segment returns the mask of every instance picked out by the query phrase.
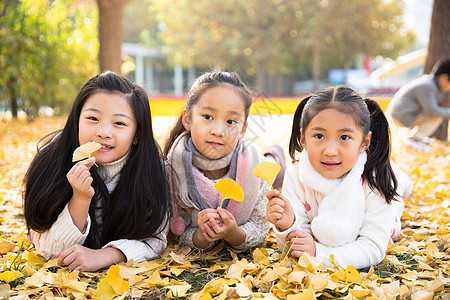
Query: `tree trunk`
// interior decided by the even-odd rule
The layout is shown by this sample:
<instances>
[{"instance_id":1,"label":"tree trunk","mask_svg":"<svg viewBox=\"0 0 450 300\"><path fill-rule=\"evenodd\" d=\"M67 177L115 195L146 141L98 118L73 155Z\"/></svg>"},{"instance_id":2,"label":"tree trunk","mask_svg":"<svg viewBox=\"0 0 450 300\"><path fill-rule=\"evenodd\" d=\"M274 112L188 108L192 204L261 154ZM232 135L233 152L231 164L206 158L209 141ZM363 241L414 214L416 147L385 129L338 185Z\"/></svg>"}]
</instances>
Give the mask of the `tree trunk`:
<instances>
[{"instance_id":1,"label":"tree trunk","mask_svg":"<svg viewBox=\"0 0 450 300\"><path fill-rule=\"evenodd\" d=\"M424 73L430 73L433 69L434 65L441 59L450 57L450 1L446 0L434 0L430 32L430 36L427 56L424 69ZM441 125L433 135L440 140L446 141L448 133L448 119L445 119ZM442 106L450 107L450 96L447 92L442 98L440 104Z\"/></svg>"},{"instance_id":2,"label":"tree trunk","mask_svg":"<svg viewBox=\"0 0 450 300\"><path fill-rule=\"evenodd\" d=\"M12 117L15 119L17 119L18 113L18 106L17 99L18 97L16 93L16 88L15 90L14 84L15 84L17 79L15 78L10 77L8 81L7 87L10 98L11 109Z\"/></svg>"},{"instance_id":3,"label":"tree trunk","mask_svg":"<svg viewBox=\"0 0 450 300\"><path fill-rule=\"evenodd\" d=\"M123 25L122 27L124 13L128 0L97 0L99 12L99 41L100 45L99 50L99 55L100 71L102 72L108 70L121 74L121 65L122 63L121 50L123 38Z\"/></svg>"}]
</instances>

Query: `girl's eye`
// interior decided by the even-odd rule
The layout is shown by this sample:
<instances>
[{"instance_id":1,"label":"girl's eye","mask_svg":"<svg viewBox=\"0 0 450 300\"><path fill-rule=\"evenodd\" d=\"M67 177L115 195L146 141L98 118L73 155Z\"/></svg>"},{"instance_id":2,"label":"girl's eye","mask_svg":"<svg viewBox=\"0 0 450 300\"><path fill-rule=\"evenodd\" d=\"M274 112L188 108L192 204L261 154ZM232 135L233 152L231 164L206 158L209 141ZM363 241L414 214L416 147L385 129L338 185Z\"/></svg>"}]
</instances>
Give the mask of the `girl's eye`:
<instances>
[{"instance_id":1,"label":"girl's eye","mask_svg":"<svg viewBox=\"0 0 450 300\"><path fill-rule=\"evenodd\" d=\"M91 116L86 118L89 120L96 121L97 121L99 120L95 117Z\"/></svg>"},{"instance_id":2,"label":"girl's eye","mask_svg":"<svg viewBox=\"0 0 450 300\"><path fill-rule=\"evenodd\" d=\"M317 134L313 136L315 137L313 138L319 139L323 139L324 138L323 134Z\"/></svg>"},{"instance_id":3,"label":"girl's eye","mask_svg":"<svg viewBox=\"0 0 450 300\"><path fill-rule=\"evenodd\" d=\"M212 117L209 115L204 115L204 117L203 115L204 119L208 120L212 120Z\"/></svg>"},{"instance_id":4,"label":"girl's eye","mask_svg":"<svg viewBox=\"0 0 450 300\"><path fill-rule=\"evenodd\" d=\"M126 124L122 122L116 122L113 124L120 126L126 126Z\"/></svg>"},{"instance_id":5,"label":"girl's eye","mask_svg":"<svg viewBox=\"0 0 450 300\"><path fill-rule=\"evenodd\" d=\"M347 135L343 135L339 138L344 141L345 141L350 139L351 138Z\"/></svg>"},{"instance_id":6,"label":"girl's eye","mask_svg":"<svg viewBox=\"0 0 450 300\"><path fill-rule=\"evenodd\" d=\"M237 124L238 123L234 120L228 120L227 123L231 125Z\"/></svg>"}]
</instances>

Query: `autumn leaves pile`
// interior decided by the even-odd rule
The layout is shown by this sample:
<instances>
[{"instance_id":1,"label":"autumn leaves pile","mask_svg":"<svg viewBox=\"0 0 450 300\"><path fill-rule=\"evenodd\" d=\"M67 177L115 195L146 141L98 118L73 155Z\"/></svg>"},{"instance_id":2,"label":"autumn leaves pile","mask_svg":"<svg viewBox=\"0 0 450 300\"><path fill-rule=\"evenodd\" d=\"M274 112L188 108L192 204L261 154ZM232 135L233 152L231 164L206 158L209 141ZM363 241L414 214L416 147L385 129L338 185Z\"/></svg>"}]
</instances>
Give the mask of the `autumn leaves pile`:
<instances>
[{"instance_id":1,"label":"autumn leaves pile","mask_svg":"<svg viewBox=\"0 0 450 300\"><path fill-rule=\"evenodd\" d=\"M57 268L55 261L45 262L28 243L21 210L20 186L22 177L35 151L35 144L42 134L61 127L63 119L41 119L31 124L20 122L0 125L0 217L2 234L0 241L0 297L8 296L12 299L55 297L109 299L128 296L160 299L176 297L188 297L194 299L247 299L251 298L282 299L312 299L316 297L355 299L394 299L398 298L425 299L448 299L450 295L450 145L439 143L433 146L433 153L420 153L404 148L394 148L393 158L400 167L410 175L415 184L413 195L407 200L405 212L402 218L403 229L399 240L389 247L385 261L371 269L359 270L349 267L345 270L337 267L326 267L307 255L299 259L292 259L277 250L273 236L268 236L266 245L243 253L236 253L221 244L211 251L203 253L180 248L175 244L170 244L168 249L160 259L139 264L115 265L102 272L91 273L70 271L66 268ZM238 187L228 189L232 194L222 194L223 198L239 198L241 194ZM263 168L260 172L265 177L269 172ZM221 182L225 186L233 183Z\"/></svg>"}]
</instances>

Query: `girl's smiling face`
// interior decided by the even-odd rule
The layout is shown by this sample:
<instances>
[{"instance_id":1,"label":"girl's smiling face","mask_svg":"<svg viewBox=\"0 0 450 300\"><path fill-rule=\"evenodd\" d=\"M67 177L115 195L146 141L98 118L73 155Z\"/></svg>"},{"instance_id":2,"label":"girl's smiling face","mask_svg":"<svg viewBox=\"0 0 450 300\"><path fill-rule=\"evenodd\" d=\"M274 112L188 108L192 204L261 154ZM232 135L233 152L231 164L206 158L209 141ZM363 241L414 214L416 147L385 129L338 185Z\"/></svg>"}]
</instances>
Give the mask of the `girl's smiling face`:
<instances>
[{"instance_id":1,"label":"girl's smiling face","mask_svg":"<svg viewBox=\"0 0 450 300\"><path fill-rule=\"evenodd\" d=\"M78 137L80 145L92 141L98 142L104 146L100 149L92 154L98 163L109 163L117 160L124 156L129 150L135 139L135 135L137 127L137 122L131 107L125 98L123 94L114 93L98 92L89 97L84 104L82 108L79 120L79 132Z\"/></svg>"},{"instance_id":2,"label":"girl's smiling face","mask_svg":"<svg viewBox=\"0 0 450 300\"><path fill-rule=\"evenodd\" d=\"M313 117L301 136L301 145L307 150L310 163L319 174L328 179L336 179L348 173L353 167L359 155L367 149L370 144L370 140L371 132L364 137L362 131L356 124L354 120L350 115L342 113L333 108L328 108L323 110Z\"/></svg>"},{"instance_id":3,"label":"girl's smiling face","mask_svg":"<svg viewBox=\"0 0 450 300\"><path fill-rule=\"evenodd\" d=\"M182 121L186 130L190 131L193 142L197 150L209 159L218 159L223 157L233 151L240 139L244 134L247 126L245 114L245 108L244 101L238 93L231 87L225 85L223 86L217 86L206 90L192 107L190 112L184 111Z\"/></svg>"}]
</instances>

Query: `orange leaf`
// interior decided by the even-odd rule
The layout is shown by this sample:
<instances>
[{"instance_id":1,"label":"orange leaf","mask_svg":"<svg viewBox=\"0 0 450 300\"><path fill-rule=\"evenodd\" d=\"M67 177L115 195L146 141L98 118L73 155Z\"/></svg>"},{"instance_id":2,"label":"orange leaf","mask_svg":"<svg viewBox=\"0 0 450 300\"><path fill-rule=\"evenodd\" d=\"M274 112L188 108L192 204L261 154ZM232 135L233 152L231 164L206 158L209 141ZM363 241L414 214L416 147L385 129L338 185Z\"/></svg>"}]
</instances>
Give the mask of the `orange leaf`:
<instances>
[{"instance_id":1,"label":"orange leaf","mask_svg":"<svg viewBox=\"0 0 450 300\"><path fill-rule=\"evenodd\" d=\"M275 178L281 169L281 166L277 164L269 162L262 162L254 168L253 173L256 176L266 181L267 181L271 186Z\"/></svg>"},{"instance_id":2,"label":"orange leaf","mask_svg":"<svg viewBox=\"0 0 450 300\"><path fill-rule=\"evenodd\" d=\"M102 144L95 142L89 142L82 145L75 149L72 160L74 162L82 160L90 157L92 153L102 148Z\"/></svg>"},{"instance_id":3,"label":"orange leaf","mask_svg":"<svg viewBox=\"0 0 450 300\"><path fill-rule=\"evenodd\" d=\"M239 202L242 202L244 198L244 193L242 187L233 180L234 179L228 178L224 178L226 179L221 179L217 181L217 183L213 186L221 193L222 197L222 202L226 199L232 199Z\"/></svg>"}]
</instances>

